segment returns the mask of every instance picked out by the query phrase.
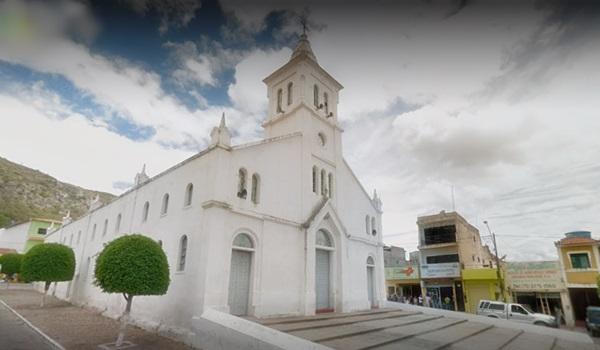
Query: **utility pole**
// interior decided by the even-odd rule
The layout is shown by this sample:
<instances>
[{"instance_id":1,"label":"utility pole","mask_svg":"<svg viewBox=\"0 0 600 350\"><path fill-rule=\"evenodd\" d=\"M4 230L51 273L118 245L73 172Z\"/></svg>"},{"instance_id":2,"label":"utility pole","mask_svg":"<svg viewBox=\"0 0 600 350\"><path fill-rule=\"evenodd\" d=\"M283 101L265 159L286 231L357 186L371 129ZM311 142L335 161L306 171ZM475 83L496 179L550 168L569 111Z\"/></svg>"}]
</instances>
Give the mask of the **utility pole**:
<instances>
[{"instance_id":1,"label":"utility pole","mask_svg":"<svg viewBox=\"0 0 600 350\"><path fill-rule=\"evenodd\" d=\"M498 253L497 245L495 235L491 230L489 226L487 221L483 221L487 228L492 238L492 242L493 242L496 259L497 269L497 278L499 283L500 291L500 295L501 301L505 302L504 289L504 282L502 278L500 264L500 259Z\"/></svg>"}]
</instances>

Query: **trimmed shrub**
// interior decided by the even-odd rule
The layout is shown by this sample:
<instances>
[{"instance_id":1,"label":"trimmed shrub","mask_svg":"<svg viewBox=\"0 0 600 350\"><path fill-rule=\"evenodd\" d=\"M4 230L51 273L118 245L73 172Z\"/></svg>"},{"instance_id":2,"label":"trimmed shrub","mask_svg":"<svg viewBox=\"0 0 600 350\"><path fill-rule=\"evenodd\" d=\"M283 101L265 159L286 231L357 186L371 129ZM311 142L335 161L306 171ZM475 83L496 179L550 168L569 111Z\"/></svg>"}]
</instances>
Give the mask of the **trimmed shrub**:
<instances>
[{"instance_id":1,"label":"trimmed shrub","mask_svg":"<svg viewBox=\"0 0 600 350\"><path fill-rule=\"evenodd\" d=\"M122 293L127 303L126 308L121 319L121 326L116 343L117 347L122 345L133 299L136 295L162 295L166 294L170 282L168 261L162 249L158 243L148 237L138 234L124 236L116 239L107 244L97 258L95 269L95 284L107 293Z\"/></svg>"},{"instance_id":2,"label":"trimmed shrub","mask_svg":"<svg viewBox=\"0 0 600 350\"><path fill-rule=\"evenodd\" d=\"M44 243L33 247L24 255L22 266L22 276L26 281L33 282L37 281L41 282L45 282L44 293L42 296L41 306L43 307L46 293L49 287L52 282L68 281L72 280L75 269L75 256L73 251L70 247L56 243Z\"/></svg>"},{"instance_id":3,"label":"trimmed shrub","mask_svg":"<svg viewBox=\"0 0 600 350\"><path fill-rule=\"evenodd\" d=\"M6 274L7 284L8 289L10 279L16 274L20 273L22 264L23 255L16 253L11 253L0 256L0 273Z\"/></svg>"}]
</instances>

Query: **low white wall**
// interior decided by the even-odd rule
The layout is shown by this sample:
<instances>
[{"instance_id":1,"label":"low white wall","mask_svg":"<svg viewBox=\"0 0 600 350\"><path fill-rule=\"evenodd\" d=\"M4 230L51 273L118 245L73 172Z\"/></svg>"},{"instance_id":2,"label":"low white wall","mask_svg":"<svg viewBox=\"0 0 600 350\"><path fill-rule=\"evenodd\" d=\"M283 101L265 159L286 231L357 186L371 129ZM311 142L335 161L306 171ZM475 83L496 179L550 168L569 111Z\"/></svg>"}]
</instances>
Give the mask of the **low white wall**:
<instances>
[{"instance_id":1,"label":"low white wall","mask_svg":"<svg viewBox=\"0 0 600 350\"><path fill-rule=\"evenodd\" d=\"M503 328L515 329L537 334L551 336L564 340L583 343L594 343L587 334L547 327L527 324L518 322L459 312L444 310L393 302L386 301L385 307L405 310L410 311L422 312L424 314L437 315L455 319L464 319L469 321L492 325Z\"/></svg>"},{"instance_id":2,"label":"low white wall","mask_svg":"<svg viewBox=\"0 0 600 350\"><path fill-rule=\"evenodd\" d=\"M194 316L192 320L192 328L195 335L192 341L193 346L199 348L206 350L230 350L234 349L255 350L279 350L283 349L296 350L330 350L330 348L293 336L235 316L212 309L206 309L204 313L200 316Z\"/></svg>"}]
</instances>

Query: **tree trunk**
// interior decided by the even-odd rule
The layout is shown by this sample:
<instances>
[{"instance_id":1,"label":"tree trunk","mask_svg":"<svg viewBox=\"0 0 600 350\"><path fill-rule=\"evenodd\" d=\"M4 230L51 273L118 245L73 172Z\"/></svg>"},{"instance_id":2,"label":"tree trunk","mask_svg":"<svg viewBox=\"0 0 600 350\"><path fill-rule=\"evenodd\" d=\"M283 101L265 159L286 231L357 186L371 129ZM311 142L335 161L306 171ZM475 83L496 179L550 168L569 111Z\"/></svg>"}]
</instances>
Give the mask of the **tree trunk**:
<instances>
[{"instance_id":1,"label":"tree trunk","mask_svg":"<svg viewBox=\"0 0 600 350\"><path fill-rule=\"evenodd\" d=\"M40 307L43 308L45 303L45 298L48 290L50 286L51 282L47 281L46 283L45 281L44 292L41 297L41 303Z\"/></svg>"},{"instance_id":2,"label":"tree trunk","mask_svg":"<svg viewBox=\"0 0 600 350\"><path fill-rule=\"evenodd\" d=\"M131 309L132 302L133 298L133 295L131 295L123 294L127 302L126 308L122 316L120 328L118 336L116 343L116 347L120 347L122 344L126 333L126 329Z\"/></svg>"}]
</instances>

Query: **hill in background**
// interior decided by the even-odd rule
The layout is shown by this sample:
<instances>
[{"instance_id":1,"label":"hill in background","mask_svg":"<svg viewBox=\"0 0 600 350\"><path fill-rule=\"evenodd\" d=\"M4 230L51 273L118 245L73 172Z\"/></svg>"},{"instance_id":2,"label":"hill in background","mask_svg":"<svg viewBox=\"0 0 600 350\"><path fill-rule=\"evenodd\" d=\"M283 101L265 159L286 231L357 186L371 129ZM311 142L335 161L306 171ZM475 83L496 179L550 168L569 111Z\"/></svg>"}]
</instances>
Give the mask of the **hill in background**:
<instances>
[{"instance_id":1,"label":"hill in background","mask_svg":"<svg viewBox=\"0 0 600 350\"><path fill-rule=\"evenodd\" d=\"M71 217L75 219L87 212L89 201L98 193L101 203L108 203L116 197L108 193L89 190L73 185L61 182L54 178L39 171L14 163L0 157L0 228L16 223L26 221L32 218L46 218L60 220L69 209L71 213Z\"/></svg>"}]
</instances>

